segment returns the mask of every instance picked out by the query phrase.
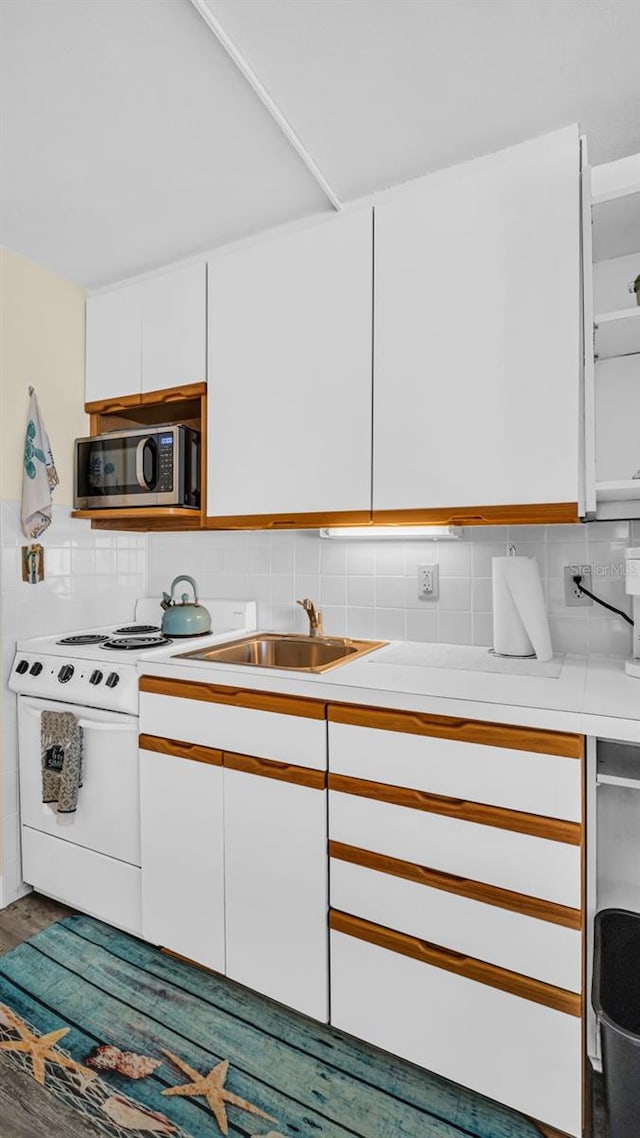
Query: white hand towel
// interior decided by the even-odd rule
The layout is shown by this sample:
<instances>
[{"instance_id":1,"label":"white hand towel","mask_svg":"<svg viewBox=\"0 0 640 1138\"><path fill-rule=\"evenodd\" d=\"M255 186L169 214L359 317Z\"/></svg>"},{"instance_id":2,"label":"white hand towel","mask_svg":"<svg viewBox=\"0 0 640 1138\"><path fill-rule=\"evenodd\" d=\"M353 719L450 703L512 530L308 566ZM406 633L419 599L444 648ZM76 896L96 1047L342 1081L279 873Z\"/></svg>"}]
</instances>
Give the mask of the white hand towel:
<instances>
[{"instance_id":1,"label":"white hand towel","mask_svg":"<svg viewBox=\"0 0 640 1138\"><path fill-rule=\"evenodd\" d=\"M34 389L30 386L29 391L30 398L25 438L21 516L22 530L27 539L34 540L48 528L52 520L52 506L51 495L59 481L48 436L42 419Z\"/></svg>"}]
</instances>

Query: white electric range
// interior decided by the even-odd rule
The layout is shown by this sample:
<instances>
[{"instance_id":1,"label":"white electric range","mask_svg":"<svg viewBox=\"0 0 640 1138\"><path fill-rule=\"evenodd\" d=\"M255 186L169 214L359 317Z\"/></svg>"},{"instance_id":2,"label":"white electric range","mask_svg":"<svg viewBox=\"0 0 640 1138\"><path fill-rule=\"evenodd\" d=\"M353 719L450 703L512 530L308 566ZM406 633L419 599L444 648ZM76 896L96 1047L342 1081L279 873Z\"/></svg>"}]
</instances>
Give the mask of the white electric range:
<instances>
[{"instance_id":1,"label":"white electric range","mask_svg":"<svg viewBox=\"0 0 640 1138\"><path fill-rule=\"evenodd\" d=\"M214 643L256 628L256 602L203 600L212 617L212 633L189 638L163 637L160 628L162 612L157 598L143 598L137 603L133 620L116 626L19 641L8 686L18 695L22 870L24 880L40 892L129 931L141 932L139 771L138 756L138 661L144 658L166 658L199 645ZM46 710L71 712L77 717L83 736L83 781L75 814L58 814L55 805L42 803L41 715Z\"/></svg>"}]
</instances>

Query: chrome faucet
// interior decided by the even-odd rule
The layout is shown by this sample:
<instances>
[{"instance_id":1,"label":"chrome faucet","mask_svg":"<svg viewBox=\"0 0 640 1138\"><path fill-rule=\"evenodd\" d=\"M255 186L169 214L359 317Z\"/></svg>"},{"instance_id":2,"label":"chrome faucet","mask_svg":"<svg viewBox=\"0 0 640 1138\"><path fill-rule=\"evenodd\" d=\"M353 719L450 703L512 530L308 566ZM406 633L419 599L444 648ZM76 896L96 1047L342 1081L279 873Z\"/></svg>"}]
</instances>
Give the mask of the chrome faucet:
<instances>
[{"instance_id":1,"label":"chrome faucet","mask_svg":"<svg viewBox=\"0 0 640 1138\"><path fill-rule=\"evenodd\" d=\"M306 598L295 602L303 607L309 619L309 626L310 624L309 635L313 637L323 636L323 628L322 613L316 610L315 606L311 599Z\"/></svg>"}]
</instances>

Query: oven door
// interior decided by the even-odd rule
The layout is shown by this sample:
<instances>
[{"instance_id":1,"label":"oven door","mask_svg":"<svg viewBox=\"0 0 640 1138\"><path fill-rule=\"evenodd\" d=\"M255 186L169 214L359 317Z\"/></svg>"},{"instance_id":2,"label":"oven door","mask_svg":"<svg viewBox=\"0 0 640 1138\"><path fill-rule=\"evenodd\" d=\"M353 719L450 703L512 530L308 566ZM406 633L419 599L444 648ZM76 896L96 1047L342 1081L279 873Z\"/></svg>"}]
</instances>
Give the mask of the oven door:
<instances>
[{"instance_id":1,"label":"oven door","mask_svg":"<svg viewBox=\"0 0 640 1138\"><path fill-rule=\"evenodd\" d=\"M139 430L79 439L75 442L75 487L74 504L76 508L85 509L133 506L155 506L177 504L180 497L179 474L179 429L168 427L160 430L143 433Z\"/></svg>"},{"instance_id":2,"label":"oven door","mask_svg":"<svg viewBox=\"0 0 640 1138\"><path fill-rule=\"evenodd\" d=\"M138 725L138 717L25 696L20 696L18 703L21 818L23 825L135 866L140 866ZM79 792L77 810L72 814L58 814L54 805L42 803L41 744L41 715L44 710L66 711L77 715L83 730L83 784Z\"/></svg>"}]
</instances>

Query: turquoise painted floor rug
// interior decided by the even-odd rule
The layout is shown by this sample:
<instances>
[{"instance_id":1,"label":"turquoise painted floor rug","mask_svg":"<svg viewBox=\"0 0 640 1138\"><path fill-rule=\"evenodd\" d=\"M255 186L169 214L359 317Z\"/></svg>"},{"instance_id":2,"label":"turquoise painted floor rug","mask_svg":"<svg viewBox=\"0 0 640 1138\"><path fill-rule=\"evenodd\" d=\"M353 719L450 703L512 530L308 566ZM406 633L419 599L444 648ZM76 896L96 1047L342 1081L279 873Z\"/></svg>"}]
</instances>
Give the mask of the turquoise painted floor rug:
<instances>
[{"instance_id":1,"label":"turquoise painted floor rug","mask_svg":"<svg viewBox=\"0 0 640 1138\"><path fill-rule=\"evenodd\" d=\"M0 959L0 1051L63 1101L77 1110L111 1138L150 1138L166 1134L180 1138L215 1138L220 1134L273 1138L540 1138L537 1127L519 1116L461 1088L276 1005L228 981L162 954L159 950L92 919L76 915L56 923Z\"/></svg>"}]
</instances>

